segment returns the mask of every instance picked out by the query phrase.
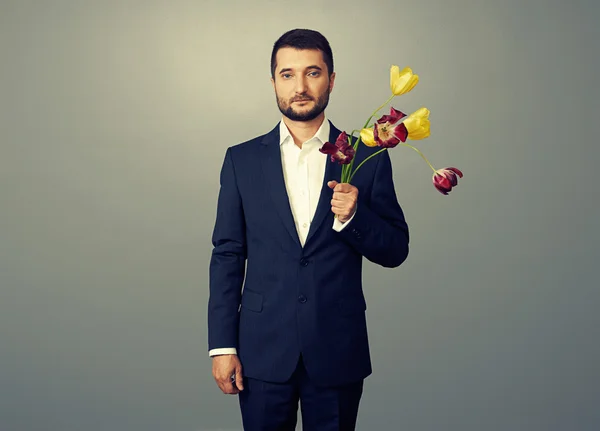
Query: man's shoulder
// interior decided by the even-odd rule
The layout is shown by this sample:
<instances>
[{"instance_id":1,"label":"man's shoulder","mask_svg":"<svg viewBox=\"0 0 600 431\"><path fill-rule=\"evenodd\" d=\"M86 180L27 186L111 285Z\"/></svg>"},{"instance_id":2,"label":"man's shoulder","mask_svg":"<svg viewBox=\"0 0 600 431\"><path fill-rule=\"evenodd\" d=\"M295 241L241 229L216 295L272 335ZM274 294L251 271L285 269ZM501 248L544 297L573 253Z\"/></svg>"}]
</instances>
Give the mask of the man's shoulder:
<instances>
[{"instance_id":1,"label":"man's shoulder","mask_svg":"<svg viewBox=\"0 0 600 431\"><path fill-rule=\"evenodd\" d=\"M238 153L239 152L244 152L250 150L254 150L260 145L263 140L268 134L264 134L236 144L234 144L229 147L231 151Z\"/></svg>"},{"instance_id":2,"label":"man's shoulder","mask_svg":"<svg viewBox=\"0 0 600 431\"><path fill-rule=\"evenodd\" d=\"M274 128L267 132L261 135L252 138L237 144L230 146L229 149L237 154L241 153L245 153L249 151L254 151L266 140L270 139L274 139L278 137L278 131L279 123Z\"/></svg>"}]
</instances>

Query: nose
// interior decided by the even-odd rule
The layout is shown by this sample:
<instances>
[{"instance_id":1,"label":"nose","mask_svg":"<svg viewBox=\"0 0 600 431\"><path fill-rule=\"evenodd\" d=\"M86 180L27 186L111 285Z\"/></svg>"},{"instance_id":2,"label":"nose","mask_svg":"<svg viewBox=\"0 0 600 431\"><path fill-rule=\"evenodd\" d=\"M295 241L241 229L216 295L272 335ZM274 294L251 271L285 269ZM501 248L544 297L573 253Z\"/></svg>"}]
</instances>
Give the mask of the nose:
<instances>
[{"instance_id":1,"label":"nose","mask_svg":"<svg viewBox=\"0 0 600 431\"><path fill-rule=\"evenodd\" d=\"M300 75L296 81L296 93L301 94L305 93L306 89L306 84L305 77Z\"/></svg>"}]
</instances>

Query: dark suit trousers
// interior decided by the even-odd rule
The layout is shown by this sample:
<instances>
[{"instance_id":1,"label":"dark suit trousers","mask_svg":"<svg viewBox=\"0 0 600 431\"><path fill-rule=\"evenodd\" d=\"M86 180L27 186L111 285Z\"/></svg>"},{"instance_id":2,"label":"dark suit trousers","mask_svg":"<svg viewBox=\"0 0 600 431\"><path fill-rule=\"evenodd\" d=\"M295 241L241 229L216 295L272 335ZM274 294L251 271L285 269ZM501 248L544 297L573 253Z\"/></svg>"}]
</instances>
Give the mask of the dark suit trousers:
<instances>
[{"instance_id":1,"label":"dark suit trousers","mask_svg":"<svg viewBox=\"0 0 600 431\"><path fill-rule=\"evenodd\" d=\"M243 424L245 431L294 431L296 427L298 405L300 401L303 427L303 431L354 431L355 427L359 404L363 390L363 381L339 387L319 387L308 376L301 357L297 367L291 378L286 383L272 383L244 377L244 390L238 394L239 398Z\"/></svg>"}]
</instances>

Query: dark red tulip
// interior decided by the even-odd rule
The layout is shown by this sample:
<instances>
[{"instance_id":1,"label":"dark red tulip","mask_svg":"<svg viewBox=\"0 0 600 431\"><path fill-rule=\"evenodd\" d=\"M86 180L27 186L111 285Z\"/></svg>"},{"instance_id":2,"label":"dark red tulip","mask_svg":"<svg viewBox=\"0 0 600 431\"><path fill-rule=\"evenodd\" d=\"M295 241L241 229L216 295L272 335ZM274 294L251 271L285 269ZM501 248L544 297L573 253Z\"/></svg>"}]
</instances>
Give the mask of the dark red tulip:
<instances>
[{"instance_id":1,"label":"dark red tulip","mask_svg":"<svg viewBox=\"0 0 600 431\"><path fill-rule=\"evenodd\" d=\"M393 124L397 123L398 121L406 116L404 113L391 107L390 108L390 114L388 115L383 115L378 121L377 119L377 123L381 124L387 122L389 122Z\"/></svg>"},{"instance_id":2,"label":"dark red tulip","mask_svg":"<svg viewBox=\"0 0 600 431\"><path fill-rule=\"evenodd\" d=\"M318 150L322 153L331 155L331 161L336 163L336 161L340 164L349 164L352 160L355 154L355 150L348 142L348 136L346 132L342 132L336 140L335 145L329 142L324 143L322 147Z\"/></svg>"},{"instance_id":3,"label":"dark red tulip","mask_svg":"<svg viewBox=\"0 0 600 431\"><path fill-rule=\"evenodd\" d=\"M383 115L374 125L373 132L375 141L380 147L387 148L393 148L400 142L405 142L407 138L408 134L406 127L403 123L398 124L399 121L407 115L402 112L397 110L390 106L390 115Z\"/></svg>"},{"instance_id":4,"label":"dark red tulip","mask_svg":"<svg viewBox=\"0 0 600 431\"><path fill-rule=\"evenodd\" d=\"M458 183L458 177L462 178L463 174L460 170L454 167L447 167L449 168L438 169L433 176L433 183L437 190L442 194L447 195Z\"/></svg>"}]
</instances>

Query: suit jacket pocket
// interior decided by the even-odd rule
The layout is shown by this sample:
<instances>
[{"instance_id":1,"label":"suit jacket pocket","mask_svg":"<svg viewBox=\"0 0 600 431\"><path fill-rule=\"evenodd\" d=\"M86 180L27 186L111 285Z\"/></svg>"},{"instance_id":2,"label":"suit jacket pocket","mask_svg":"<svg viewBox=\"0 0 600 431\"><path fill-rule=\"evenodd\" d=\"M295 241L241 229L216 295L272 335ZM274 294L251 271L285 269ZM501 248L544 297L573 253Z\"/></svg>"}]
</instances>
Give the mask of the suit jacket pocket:
<instances>
[{"instance_id":1,"label":"suit jacket pocket","mask_svg":"<svg viewBox=\"0 0 600 431\"><path fill-rule=\"evenodd\" d=\"M242 307L252 311L258 312L262 311L263 300L263 296L259 293L250 290L244 289L242 293L241 304Z\"/></svg>"}]
</instances>

